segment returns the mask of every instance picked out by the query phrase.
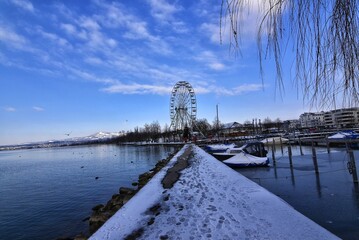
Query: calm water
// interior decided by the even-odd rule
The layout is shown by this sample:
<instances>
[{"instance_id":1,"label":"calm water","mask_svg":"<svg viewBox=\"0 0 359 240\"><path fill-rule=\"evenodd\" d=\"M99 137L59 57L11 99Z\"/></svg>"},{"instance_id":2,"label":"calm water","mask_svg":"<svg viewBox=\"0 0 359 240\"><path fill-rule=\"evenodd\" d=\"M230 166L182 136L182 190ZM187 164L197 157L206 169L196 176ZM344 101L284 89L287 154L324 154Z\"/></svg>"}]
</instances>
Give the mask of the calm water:
<instances>
[{"instance_id":1,"label":"calm water","mask_svg":"<svg viewBox=\"0 0 359 240\"><path fill-rule=\"evenodd\" d=\"M317 156L320 174L316 175L314 171L311 148L307 147L303 149L304 155L300 156L298 147L293 147L293 167L290 168L287 148L284 149L283 156L279 147L275 153L276 157L276 165L266 168L237 169L237 171L256 182L270 191L282 198L300 212L343 239L359 239L359 190L358 185L353 184L353 178L349 173L347 168L348 156L344 149L333 149L329 155L326 148L317 148ZM359 175L359 151L354 151L355 155L357 171ZM268 152L268 157L272 158L272 153Z\"/></svg>"},{"instance_id":2,"label":"calm water","mask_svg":"<svg viewBox=\"0 0 359 240\"><path fill-rule=\"evenodd\" d=\"M90 215L94 206L101 203L105 203L117 192L120 186L131 187L131 183L138 179L138 175L154 167L157 161L166 157L176 149L172 147L156 146L143 146L139 147L131 146L103 145L88 146L10 151L0 152L0 239L10 239L14 240L21 239L55 239L59 237L73 236L81 232L88 232L88 222L83 220Z\"/></svg>"}]
</instances>

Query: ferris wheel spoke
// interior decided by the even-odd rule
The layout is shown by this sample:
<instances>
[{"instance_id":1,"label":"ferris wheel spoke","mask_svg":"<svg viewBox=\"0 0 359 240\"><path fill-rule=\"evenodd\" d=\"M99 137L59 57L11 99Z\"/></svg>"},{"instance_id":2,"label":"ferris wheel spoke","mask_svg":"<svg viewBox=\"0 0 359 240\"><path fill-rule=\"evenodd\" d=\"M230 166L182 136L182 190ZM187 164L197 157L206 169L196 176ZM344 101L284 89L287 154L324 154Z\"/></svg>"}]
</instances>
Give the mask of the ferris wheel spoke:
<instances>
[{"instance_id":1,"label":"ferris wheel spoke","mask_svg":"<svg viewBox=\"0 0 359 240\"><path fill-rule=\"evenodd\" d=\"M170 102L170 106L171 126L176 130L183 130L185 126L186 126L192 129L192 124L196 117L196 100L194 91L192 87L187 81L181 81L176 83L172 91Z\"/></svg>"}]
</instances>

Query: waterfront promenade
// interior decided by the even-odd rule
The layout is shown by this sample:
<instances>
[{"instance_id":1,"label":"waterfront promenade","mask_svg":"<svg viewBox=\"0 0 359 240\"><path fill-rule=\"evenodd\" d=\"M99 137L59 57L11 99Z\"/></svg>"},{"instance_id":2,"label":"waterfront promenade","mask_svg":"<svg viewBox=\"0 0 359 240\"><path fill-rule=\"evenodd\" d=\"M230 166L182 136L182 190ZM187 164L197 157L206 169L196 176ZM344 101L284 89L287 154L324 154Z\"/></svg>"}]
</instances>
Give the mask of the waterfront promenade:
<instances>
[{"instance_id":1,"label":"waterfront promenade","mask_svg":"<svg viewBox=\"0 0 359 240\"><path fill-rule=\"evenodd\" d=\"M337 237L297 211L281 199L217 160L195 145L185 145L171 160L168 164L150 180L147 184L93 235L90 239L176 239L338 239Z\"/></svg>"}]
</instances>

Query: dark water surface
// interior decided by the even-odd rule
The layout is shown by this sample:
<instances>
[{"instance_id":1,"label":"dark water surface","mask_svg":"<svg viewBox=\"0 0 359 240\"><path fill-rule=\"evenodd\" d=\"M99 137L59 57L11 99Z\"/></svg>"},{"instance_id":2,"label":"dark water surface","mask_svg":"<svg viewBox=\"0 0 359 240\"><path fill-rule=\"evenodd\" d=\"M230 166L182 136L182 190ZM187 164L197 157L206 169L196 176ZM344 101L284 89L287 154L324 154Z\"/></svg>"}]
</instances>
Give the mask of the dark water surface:
<instances>
[{"instance_id":1,"label":"dark water surface","mask_svg":"<svg viewBox=\"0 0 359 240\"><path fill-rule=\"evenodd\" d=\"M158 146L141 146L96 145L92 146L86 146L40 149L9 151L0 152L0 239L22 240L27 239L55 239L59 237L73 236L81 232L88 232L88 221L81 221L91 215L92 207L100 203L104 204L110 199L112 195L118 192L119 187L131 187L131 183L138 180L138 175L154 167L158 160L165 158L176 149L172 147Z\"/></svg>"},{"instance_id":2,"label":"dark water surface","mask_svg":"<svg viewBox=\"0 0 359 240\"><path fill-rule=\"evenodd\" d=\"M333 149L329 155L326 148L316 148L319 171L319 175L315 174L311 148L307 147L303 149L305 155L300 155L299 147L293 147L293 164L290 168L287 147L284 147L283 156L279 147L276 151L276 166L272 161L272 152L267 153L271 160L271 167L264 168L237 169L237 171L244 175L283 199L303 214L341 238L346 239L359 239L359 189L358 185L353 183L353 179L347 168L348 155L344 149ZM354 151L357 169L359 167L359 151Z\"/></svg>"}]
</instances>

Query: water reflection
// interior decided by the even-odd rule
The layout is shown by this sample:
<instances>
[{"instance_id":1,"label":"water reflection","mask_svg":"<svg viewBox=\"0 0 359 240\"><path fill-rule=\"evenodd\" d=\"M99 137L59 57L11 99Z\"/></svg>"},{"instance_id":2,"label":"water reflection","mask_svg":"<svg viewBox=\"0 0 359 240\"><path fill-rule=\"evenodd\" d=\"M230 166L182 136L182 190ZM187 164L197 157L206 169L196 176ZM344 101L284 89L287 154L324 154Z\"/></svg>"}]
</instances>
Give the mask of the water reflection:
<instances>
[{"instance_id":1,"label":"water reflection","mask_svg":"<svg viewBox=\"0 0 359 240\"><path fill-rule=\"evenodd\" d=\"M321 198L322 196L320 178L319 174L317 174L315 175L316 179L316 185L318 194L318 198Z\"/></svg>"},{"instance_id":2,"label":"water reflection","mask_svg":"<svg viewBox=\"0 0 359 240\"><path fill-rule=\"evenodd\" d=\"M261 185L282 198L299 211L316 222L335 234L344 239L357 239L359 219L359 188L358 184L354 184L352 176L348 172L347 165L348 157L345 149L331 149L329 154L326 148L316 148L316 151L319 173L315 173L311 147L302 146L303 155L301 155L300 147L292 146L292 167L290 163L287 150L283 155L280 147L277 147L274 153L276 161L272 162L271 166L266 168L246 169L237 169L237 171ZM359 151L354 151L357 166L359 166ZM270 150L267 155L272 159L272 151Z\"/></svg>"},{"instance_id":3,"label":"water reflection","mask_svg":"<svg viewBox=\"0 0 359 240\"><path fill-rule=\"evenodd\" d=\"M0 152L0 239L10 239L14 240L21 239L56 239L63 236L73 236L81 232L87 233L88 222L81 221L91 213L91 208L100 203L106 203L113 194L118 192L119 187L132 187L132 183L138 179L138 175L154 167L158 160L167 157L169 152L173 152L175 148L163 146L142 147L110 145L92 145L86 146L26 150Z\"/></svg>"}]
</instances>

